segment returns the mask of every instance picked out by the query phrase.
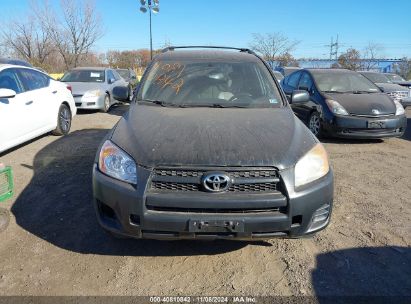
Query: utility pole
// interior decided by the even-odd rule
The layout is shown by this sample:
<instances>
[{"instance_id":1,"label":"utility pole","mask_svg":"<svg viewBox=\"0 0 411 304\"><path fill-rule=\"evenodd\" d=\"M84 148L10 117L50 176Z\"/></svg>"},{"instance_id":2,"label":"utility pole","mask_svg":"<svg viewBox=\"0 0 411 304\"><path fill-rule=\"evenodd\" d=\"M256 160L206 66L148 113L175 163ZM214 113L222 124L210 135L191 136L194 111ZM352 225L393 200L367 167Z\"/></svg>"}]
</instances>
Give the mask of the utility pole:
<instances>
[{"instance_id":1,"label":"utility pole","mask_svg":"<svg viewBox=\"0 0 411 304\"><path fill-rule=\"evenodd\" d=\"M335 42L334 43L333 37L331 37L331 41L330 45L326 45L330 47L330 50L329 57L331 61L333 59L338 60L338 56L339 42L339 38L337 34L337 38Z\"/></svg>"}]
</instances>

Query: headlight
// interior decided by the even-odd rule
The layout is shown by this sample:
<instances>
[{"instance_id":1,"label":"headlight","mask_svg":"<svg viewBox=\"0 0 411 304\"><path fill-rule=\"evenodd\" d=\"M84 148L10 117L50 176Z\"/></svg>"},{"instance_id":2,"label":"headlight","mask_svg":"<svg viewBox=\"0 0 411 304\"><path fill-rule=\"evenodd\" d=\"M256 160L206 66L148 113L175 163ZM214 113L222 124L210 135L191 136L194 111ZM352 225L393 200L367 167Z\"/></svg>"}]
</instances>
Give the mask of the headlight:
<instances>
[{"instance_id":1,"label":"headlight","mask_svg":"<svg viewBox=\"0 0 411 304\"><path fill-rule=\"evenodd\" d=\"M90 90L92 91L87 91L83 96L83 98L93 98L101 96L101 91L99 90Z\"/></svg>"},{"instance_id":2,"label":"headlight","mask_svg":"<svg viewBox=\"0 0 411 304\"><path fill-rule=\"evenodd\" d=\"M337 101L329 99L326 99L326 102L329 108L334 114L339 115L349 115L349 114L345 109L344 107L340 105Z\"/></svg>"},{"instance_id":3,"label":"headlight","mask_svg":"<svg viewBox=\"0 0 411 304\"><path fill-rule=\"evenodd\" d=\"M401 115L405 114L405 112L404 108L398 100L393 100L395 104L396 108L396 112L395 115Z\"/></svg>"},{"instance_id":4,"label":"headlight","mask_svg":"<svg viewBox=\"0 0 411 304\"><path fill-rule=\"evenodd\" d=\"M322 144L318 143L298 161L295 167L295 187L301 186L308 183L320 178L327 174L329 171L329 166L328 157L326 152Z\"/></svg>"},{"instance_id":5,"label":"headlight","mask_svg":"<svg viewBox=\"0 0 411 304\"><path fill-rule=\"evenodd\" d=\"M137 184L137 176L136 163L131 157L118 147L108 140L106 140L103 145L100 151L99 158L99 164L98 164L100 171L114 178L133 184Z\"/></svg>"}]
</instances>

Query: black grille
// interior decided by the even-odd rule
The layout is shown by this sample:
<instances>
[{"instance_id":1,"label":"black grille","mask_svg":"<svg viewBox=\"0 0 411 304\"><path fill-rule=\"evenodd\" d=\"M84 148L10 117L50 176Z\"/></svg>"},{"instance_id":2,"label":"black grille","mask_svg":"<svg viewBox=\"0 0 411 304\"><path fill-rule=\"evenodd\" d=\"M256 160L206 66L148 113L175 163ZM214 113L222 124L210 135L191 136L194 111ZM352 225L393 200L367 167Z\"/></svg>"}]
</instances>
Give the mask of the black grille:
<instances>
[{"instance_id":1,"label":"black grille","mask_svg":"<svg viewBox=\"0 0 411 304\"><path fill-rule=\"evenodd\" d=\"M233 182L226 192L255 192L274 192L279 191L279 176L277 170L273 169L246 169L242 170L222 168L207 168L203 170L169 169L154 169L151 185L151 190L168 191L181 191L188 192L205 191L202 186L201 179L206 172L222 172L229 175Z\"/></svg>"},{"instance_id":2,"label":"black grille","mask_svg":"<svg viewBox=\"0 0 411 304\"><path fill-rule=\"evenodd\" d=\"M199 186L198 184L186 183L163 182L158 182L154 181L153 183L152 181L152 188L160 190L182 191L197 191L199 190Z\"/></svg>"},{"instance_id":3,"label":"black grille","mask_svg":"<svg viewBox=\"0 0 411 304\"><path fill-rule=\"evenodd\" d=\"M286 208L282 207L276 208L265 208L257 209L253 208L231 209L204 208L191 208L171 207L147 206L148 210L168 212L194 213L243 213L241 214L248 213L264 213L269 212L274 213L272 212L279 213L286 213Z\"/></svg>"}]
</instances>

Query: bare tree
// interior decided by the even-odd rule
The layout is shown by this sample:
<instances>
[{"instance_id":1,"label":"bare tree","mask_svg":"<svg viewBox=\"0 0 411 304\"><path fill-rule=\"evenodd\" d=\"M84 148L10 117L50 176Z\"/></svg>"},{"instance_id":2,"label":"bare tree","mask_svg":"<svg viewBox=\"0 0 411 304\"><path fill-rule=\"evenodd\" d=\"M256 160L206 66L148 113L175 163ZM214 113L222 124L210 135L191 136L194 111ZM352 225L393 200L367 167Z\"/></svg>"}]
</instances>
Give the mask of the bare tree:
<instances>
[{"instance_id":1,"label":"bare tree","mask_svg":"<svg viewBox=\"0 0 411 304\"><path fill-rule=\"evenodd\" d=\"M360 67L364 70L372 70L378 67L378 58L381 58L382 49L383 49L381 45L377 44L378 43L369 42L367 46L364 49L362 53L362 61L361 63L362 67Z\"/></svg>"},{"instance_id":2,"label":"bare tree","mask_svg":"<svg viewBox=\"0 0 411 304\"><path fill-rule=\"evenodd\" d=\"M340 67L356 71L356 70L360 70L362 66L361 62L360 53L359 51L353 48L350 48L344 53L339 56L338 61Z\"/></svg>"},{"instance_id":3,"label":"bare tree","mask_svg":"<svg viewBox=\"0 0 411 304\"><path fill-rule=\"evenodd\" d=\"M95 44L103 35L103 30L101 18L96 12L94 2L91 0L84 1L72 0L61 0L60 3L62 14L58 14L46 0L41 7L35 2L33 6L37 17L41 20L56 48L62 57L67 69L78 66L82 57L87 57L92 48Z\"/></svg>"},{"instance_id":4,"label":"bare tree","mask_svg":"<svg viewBox=\"0 0 411 304\"><path fill-rule=\"evenodd\" d=\"M266 61L272 66L277 59L281 56L291 53L299 43L298 41L290 41L289 38L278 32L273 33L268 33L264 35L263 34L255 33L253 35L253 40L250 45L251 49L261 54Z\"/></svg>"},{"instance_id":5,"label":"bare tree","mask_svg":"<svg viewBox=\"0 0 411 304\"><path fill-rule=\"evenodd\" d=\"M20 20L16 19L10 22L8 26L2 31L3 44L9 48L13 54L14 54L18 57L26 59L33 64L42 66L45 62L47 58L53 51L50 36L47 31L40 22L38 22L35 17L31 16L29 18Z\"/></svg>"}]
</instances>

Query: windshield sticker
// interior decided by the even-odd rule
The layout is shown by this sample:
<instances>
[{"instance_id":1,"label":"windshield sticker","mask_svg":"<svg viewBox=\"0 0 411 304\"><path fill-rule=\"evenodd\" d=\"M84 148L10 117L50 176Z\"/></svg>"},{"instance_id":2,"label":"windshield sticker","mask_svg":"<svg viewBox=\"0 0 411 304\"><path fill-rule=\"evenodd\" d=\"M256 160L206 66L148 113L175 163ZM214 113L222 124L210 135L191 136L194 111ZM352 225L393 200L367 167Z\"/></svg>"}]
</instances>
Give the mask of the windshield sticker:
<instances>
[{"instance_id":1,"label":"windshield sticker","mask_svg":"<svg viewBox=\"0 0 411 304\"><path fill-rule=\"evenodd\" d=\"M270 104L277 104L278 103L277 99L269 99Z\"/></svg>"},{"instance_id":2,"label":"windshield sticker","mask_svg":"<svg viewBox=\"0 0 411 304\"><path fill-rule=\"evenodd\" d=\"M155 82L159 85L162 89L168 86L175 90L176 96L180 91L181 89L184 84L184 80L180 77L186 66L180 63L168 64L168 63L161 66L160 65L160 70L164 72L158 76Z\"/></svg>"},{"instance_id":3,"label":"windshield sticker","mask_svg":"<svg viewBox=\"0 0 411 304\"><path fill-rule=\"evenodd\" d=\"M92 72L90 73L90 77L94 78L98 78L102 76L101 75L100 73Z\"/></svg>"}]
</instances>

